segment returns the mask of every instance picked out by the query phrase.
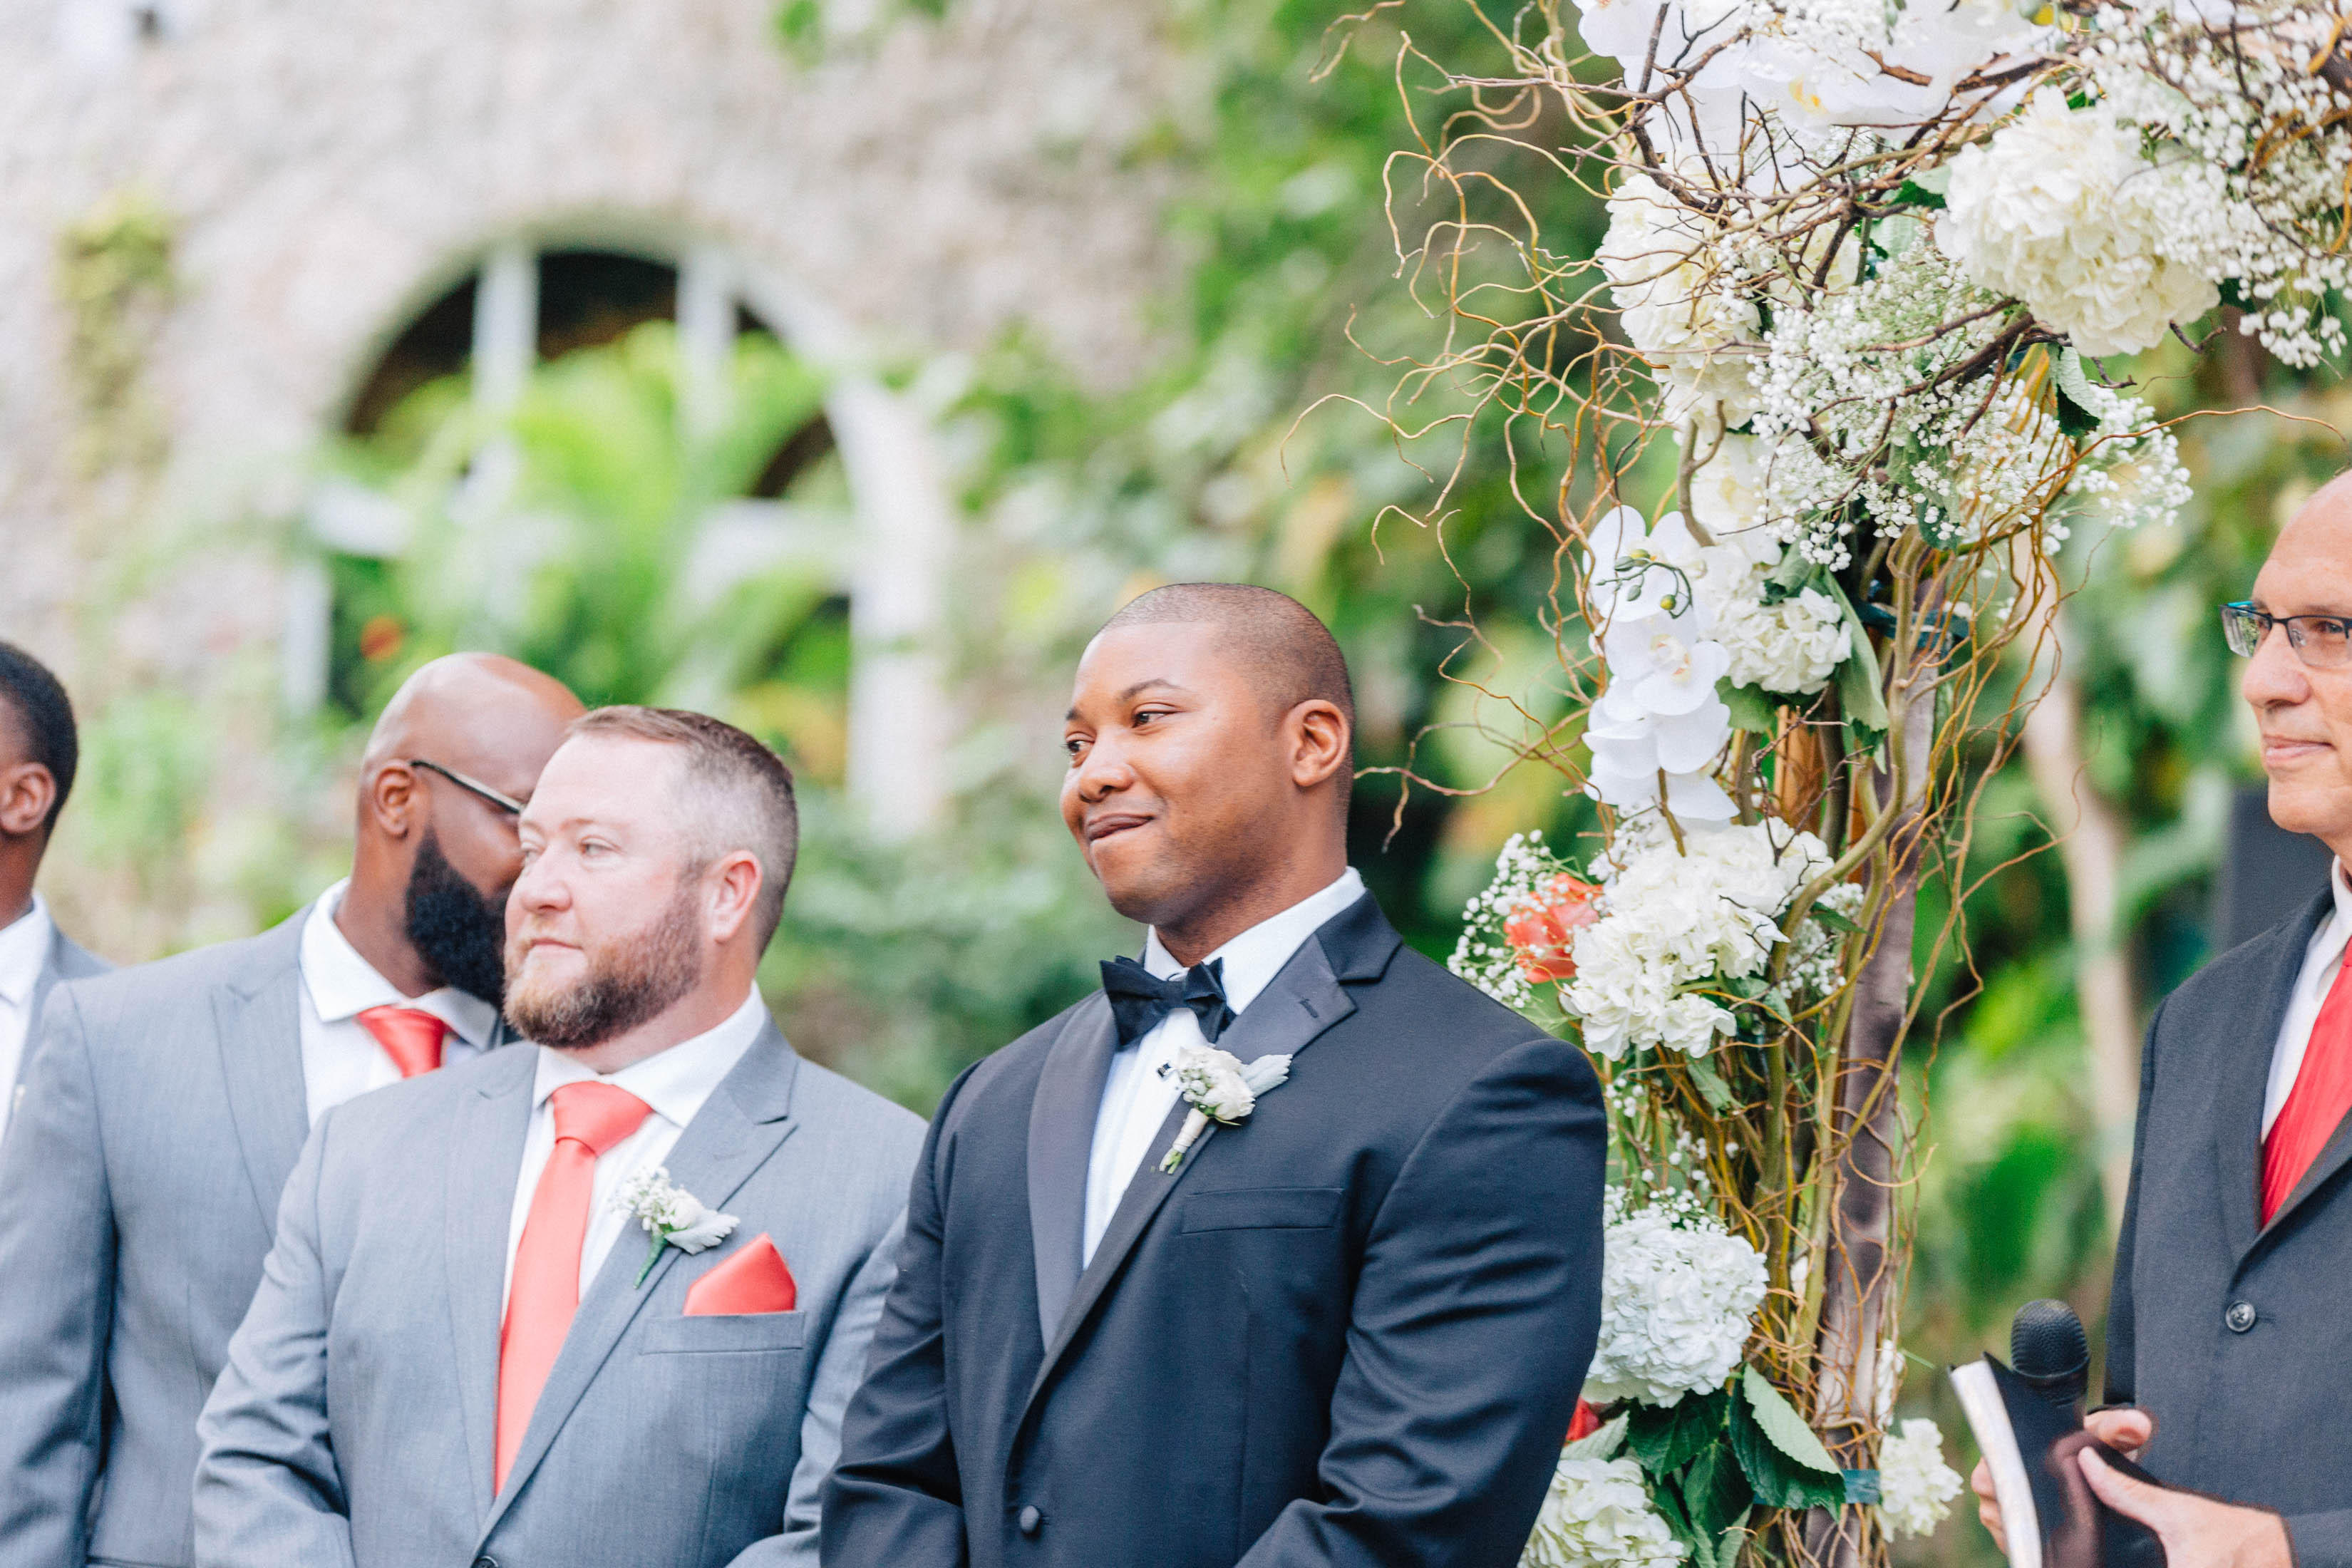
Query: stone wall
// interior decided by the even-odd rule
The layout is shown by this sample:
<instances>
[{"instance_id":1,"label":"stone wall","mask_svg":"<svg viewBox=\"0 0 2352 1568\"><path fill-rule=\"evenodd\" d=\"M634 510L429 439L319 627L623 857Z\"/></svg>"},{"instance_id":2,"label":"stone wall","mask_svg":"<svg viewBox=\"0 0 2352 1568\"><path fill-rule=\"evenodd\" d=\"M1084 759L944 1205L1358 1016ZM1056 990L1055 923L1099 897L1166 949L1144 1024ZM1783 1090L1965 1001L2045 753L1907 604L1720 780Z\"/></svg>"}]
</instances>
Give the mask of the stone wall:
<instances>
[{"instance_id":1,"label":"stone wall","mask_svg":"<svg viewBox=\"0 0 2352 1568\"><path fill-rule=\"evenodd\" d=\"M774 0L8 0L0 14L0 632L56 663L93 727L92 767L46 885L65 916L122 959L235 932L333 872L345 809L337 758L289 756L274 711L289 586L279 563L305 482L301 464L394 332L502 238L676 252L696 242L719 245L793 293L835 357L904 360L980 346L1017 319L1096 381L1149 354L1141 300L1164 278L1155 184L1128 155L1164 110L1172 70L1150 6L1097 0L955 0L943 17L833 11L822 58L801 65L777 41ZM107 252L61 264L62 237L148 222L169 233L169 279L105 291Z\"/></svg>"}]
</instances>

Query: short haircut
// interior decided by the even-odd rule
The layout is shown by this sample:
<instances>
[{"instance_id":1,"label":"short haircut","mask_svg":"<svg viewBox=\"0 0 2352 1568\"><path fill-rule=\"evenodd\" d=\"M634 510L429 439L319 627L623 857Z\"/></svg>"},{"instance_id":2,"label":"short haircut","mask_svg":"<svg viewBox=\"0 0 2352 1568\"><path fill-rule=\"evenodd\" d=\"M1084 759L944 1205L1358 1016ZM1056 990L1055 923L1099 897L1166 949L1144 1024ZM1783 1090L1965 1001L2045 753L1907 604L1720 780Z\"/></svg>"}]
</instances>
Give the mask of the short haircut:
<instances>
[{"instance_id":1,"label":"short haircut","mask_svg":"<svg viewBox=\"0 0 2352 1568\"><path fill-rule=\"evenodd\" d=\"M21 737L27 761L45 766L55 780L56 795L43 825L44 832L53 829L74 784L79 760L78 729L70 702L64 687L43 664L17 646L0 640L0 705L5 705Z\"/></svg>"},{"instance_id":2,"label":"short haircut","mask_svg":"<svg viewBox=\"0 0 2352 1568\"><path fill-rule=\"evenodd\" d=\"M792 772L774 752L743 731L707 715L681 710L625 705L592 710L571 723L567 736L615 736L677 746L684 752L686 789L699 797L687 825L701 867L740 850L752 854L761 868L761 889L753 912L761 950L774 933L797 857L798 818Z\"/></svg>"},{"instance_id":3,"label":"short haircut","mask_svg":"<svg viewBox=\"0 0 2352 1568\"><path fill-rule=\"evenodd\" d=\"M1150 624L1204 624L1216 626L1255 690L1276 713L1286 713L1302 702L1318 699L1332 702L1346 716L1351 734L1356 721L1352 687L1344 656L1329 629L1303 605L1278 591L1244 584L1188 583L1163 586L1138 596L1111 617L1101 630Z\"/></svg>"}]
</instances>

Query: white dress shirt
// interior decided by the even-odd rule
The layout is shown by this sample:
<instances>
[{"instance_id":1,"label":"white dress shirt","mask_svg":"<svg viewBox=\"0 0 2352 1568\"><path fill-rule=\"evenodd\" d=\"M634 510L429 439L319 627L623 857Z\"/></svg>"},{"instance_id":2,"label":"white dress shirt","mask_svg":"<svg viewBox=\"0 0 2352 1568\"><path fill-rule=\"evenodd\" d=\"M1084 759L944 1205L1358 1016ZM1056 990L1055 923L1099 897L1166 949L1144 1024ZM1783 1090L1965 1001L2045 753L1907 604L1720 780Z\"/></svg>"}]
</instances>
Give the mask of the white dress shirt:
<instances>
[{"instance_id":1,"label":"white dress shirt","mask_svg":"<svg viewBox=\"0 0 2352 1568\"><path fill-rule=\"evenodd\" d=\"M626 1090L653 1109L636 1131L604 1152L595 1164L589 1219L583 1240L580 1281L583 1297L609 1252L637 1222L611 1201L630 1176L664 1163L691 1120L761 1033L769 1016L755 984L735 1012L712 1029L608 1075L599 1075L571 1055L540 1046L531 1114L512 1205L507 1258L507 1282L510 1289L514 1261L539 1180L554 1150L555 1132L551 1094L563 1084L601 1079ZM638 1239L650 1247L650 1238L639 1229Z\"/></svg>"},{"instance_id":2,"label":"white dress shirt","mask_svg":"<svg viewBox=\"0 0 2352 1568\"><path fill-rule=\"evenodd\" d=\"M51 953L55 929L45 901L36 893L28 910L0 931L0 1129L4 1131L16 1098L11 1088L16 1084L33 1021L32 1009L40 977Z\"/></svg>"},{"instance_id":3,"label":"white dress shirt","mask_svg":"<svg viewBox=\"0 0 2352 1568\"><path fill-rule=\"evenodd\" d=\"M2288 1099L2300 1070L2317 1016L2339 973L2352 931L2352 887L2347 887L2345 868L2340 860L2331 864L2330 879L2334 908L2332 913L2321 921L2309 942L2274 1047L2266 1087L2262 1126L2265 1139Z\"/></svg>"},{"instance_id":4,"label":"white dress shirt","mask_svg":"<svg viewBox=\"0 0 2352 1568\"><path fill-rule=\"evenodd\" d=\"M1085 1211L1082 1261L1090 1263L1100 1239L1163 1122L1181 1099L1177 1087L1159 1072L1181 1046L1205 1044L1195 1013L1179 1005L1138 1041L1116 1050L1107 1079L1091 1147ZM1316 930L1356 902L1366 891L1359 873L1350 867L1328 887L1233 938L1202 961L1223 960L1222 979L1228 1005L1237 1016L1246 1009ZM1186 972L1151 931L1148 937L1142 963L1156 978L1170 979Z\"/></svg>"},{"instance_id":5,"label":"white dress shirt","mask_svg":"<svg viewBox=\"0 0 2352 1568\"><path fill-rule=\"evenodd\" d=\"M348 885L348 879L325 891L312 907L301 934L299 964L302 980L299 1046L309 1120L313 1126L327 1110L365 1092L400 1081L400 1068L357 1017L359 1012L383 1005L429 1012L451 1026L454 1034L445 1045L443 1066L450 1066L488 1048L495 1037L499 1012L491 1003L447 985L416 997L406 997L358 952L333 921Z\"/></svg>"}]
</instances>

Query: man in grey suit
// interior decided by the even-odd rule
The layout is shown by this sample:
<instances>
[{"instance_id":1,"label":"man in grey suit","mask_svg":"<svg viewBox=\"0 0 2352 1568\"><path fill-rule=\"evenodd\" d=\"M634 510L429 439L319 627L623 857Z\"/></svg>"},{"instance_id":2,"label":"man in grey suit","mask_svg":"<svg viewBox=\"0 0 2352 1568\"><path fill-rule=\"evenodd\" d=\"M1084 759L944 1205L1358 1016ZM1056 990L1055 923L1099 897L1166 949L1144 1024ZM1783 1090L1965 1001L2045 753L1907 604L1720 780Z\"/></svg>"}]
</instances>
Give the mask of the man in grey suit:
<instances>
[{"instance_id":1,"label":"man in grey suit","mask_svg":"<svg viewBox=\"0 0 2352 1568\"><path fill-rule=\"evenodd\" d=\"M23 1056L46 995L59 980L86 978L105 972L109 966L74 942L56 926L34 883L71 787L78 764L78 732L69 700L55 676L30 654L0 641L0 1131L4 1131L18 1091Z\"/></svg>"},{"instance_id":2,"label":"man in grey suit","mask_svg":"<svg viewBox=\"0 0 2352 1568\"><path fill-rule=\"evenodd\" d=\"M663 710L605 709L584 717L549 764L521 824L527 864L508 907L509 1017L538 1047L500 1053L342 1107L317 1126L287 1187L266 1276L204 1415L194 1505L200 1568L444 1568L470 1562L592 1568L814 1565L819 1493L894 1270L907 1185L923 1132L919 1119L794 1054L769 1019L753 980L782 907L798 837L789 771L766 747L715 719Z\"/></svg>"},{"instance_id":3,"label":"man in grey suit","mask_svg":"<svg viewBox=\"0 0 2352 1568\"><path fill-rule=\"evenodd\" d=\"M504 896L521 862L515 814L580 705L558 682L510 661L463 655L426 665L401 689L379 721L362 763L352 876L267 934L56 987L24 1077L24 1099L0 1153L0 1560L12 1568L84 1568L85 1563L189 1564L193 1552L188 1492L197 1457L195 1420L261 1274L281 1189L311 1123L340 1100L497 1044Z\"/></svg>"},{"instance_id":4,"label":"man in grey suit","mask_svg":"<svg viewBox=\"0 0 2352 1568\"><path fill-rule=\"evenodd\" d=\"M2083 1456L2088 1483L2111 1506L2150 1525L2179 1568L2352 1568L2352 1314L2345 1306L2352 1258L2352 969L2345 961L2352 922L2352 474L2319 490L2282 531L2247 603L2223 607L2224 629L2232 650L2250 658L2242 689L2258 721L2272 816L2284 828L2315 835L2336 853L2328 891L2195 974L2159 1007L2144 1050L2130 1193L2119 1236L2106 1336L2106 1408L2087 1418L2092 1430L2178 1490L2152 1488ZM1974 1483L1987 1525L2001 1539L1989 1472L1980 1464Z\"/></svg>"}]
</instances>

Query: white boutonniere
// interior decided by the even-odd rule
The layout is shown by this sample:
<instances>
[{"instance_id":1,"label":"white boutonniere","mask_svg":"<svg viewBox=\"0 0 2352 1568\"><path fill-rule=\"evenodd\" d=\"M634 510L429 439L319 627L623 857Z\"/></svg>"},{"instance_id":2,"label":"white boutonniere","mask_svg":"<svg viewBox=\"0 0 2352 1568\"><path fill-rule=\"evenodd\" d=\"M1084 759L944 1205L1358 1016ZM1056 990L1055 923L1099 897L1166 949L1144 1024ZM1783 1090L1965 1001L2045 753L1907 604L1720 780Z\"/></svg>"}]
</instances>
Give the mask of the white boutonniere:
<instances>
[{"instance_id":1,"label":"white boutonniere","mask_svg":"<svg viewBox=\"0 0 2352 1568\"><path fill-rule=\"evenodd\" d=\"M632 1215L653 1238L651 1248L633 1287L642 1287L666 1246L672 1246L691 1256L722 1242L740 1224L738 1216L711 1210L689 1193L671 1183L666 1167L657 1166L631 1177L612 1199L614 1205Z\"/></svg>"},{"instance_id":2,"label":"white boutonniere","mask_svg":"<svg viewBox=\"0 0 2352 1568\"><path fill-rule=\"evenodd\" d=\"M1257 1099L1286 1080L1292 1058L1290 1055L1269 1055L1244 1065L1228 1052L1209 1046L1180 1046L1172 1059L1159 1069L1162 1077L1172 1079L1190 1110L1175 1141L1159 1168L1164 1173L1179 1170L1188 1152L1212 1121L1234 1126L1253 1114Z\"/></svg>"}]
</instances>

